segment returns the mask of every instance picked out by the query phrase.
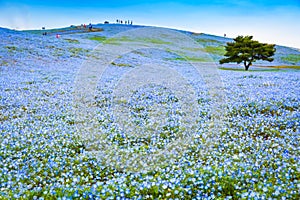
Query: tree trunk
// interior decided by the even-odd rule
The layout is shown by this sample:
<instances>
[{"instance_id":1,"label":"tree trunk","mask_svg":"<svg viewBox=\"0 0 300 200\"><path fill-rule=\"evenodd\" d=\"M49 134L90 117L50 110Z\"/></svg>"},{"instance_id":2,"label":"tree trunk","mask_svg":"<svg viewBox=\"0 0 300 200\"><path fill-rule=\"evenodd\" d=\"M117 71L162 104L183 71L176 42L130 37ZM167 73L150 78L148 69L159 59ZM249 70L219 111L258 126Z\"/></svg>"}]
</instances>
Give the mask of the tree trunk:
<instances>
[{"instance_id":1,"label":"tree trunk","mask_svg":"<svg viewBox=\"0 0 300 200\"><path fill-rule=\"evenodd\" d=\"M245 69L247 72L250 66L249 64L245 66Z\"/></svg>"},{"instance_id":2,"label":"tree trunk","mask_svg":"<svg viewBox=\"0 0 300 200\"><path fill-rule=\"evenodd\" d=\"M244 61L245 70L248 71L249 68L252 64L252 62L249 62L248 65L246 61Z\"/></svg>"}]
</instances>

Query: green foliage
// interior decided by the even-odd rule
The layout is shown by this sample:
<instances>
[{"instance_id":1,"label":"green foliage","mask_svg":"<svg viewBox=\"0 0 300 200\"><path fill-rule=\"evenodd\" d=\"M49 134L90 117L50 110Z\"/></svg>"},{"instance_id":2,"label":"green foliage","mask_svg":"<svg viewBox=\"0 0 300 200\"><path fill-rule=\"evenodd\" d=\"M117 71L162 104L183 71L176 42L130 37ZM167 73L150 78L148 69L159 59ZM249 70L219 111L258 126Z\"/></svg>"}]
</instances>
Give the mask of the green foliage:
<instances>
[{"instance_id":1,"label":"green foliage","mask_svg":"<svg viewBox=\"0 0 300 200\"><path fill-rule=\"evenodd\" d=\"M224 55L226 51L225 52L225 48L222 46L206 46L204 49L205 52L212 54L220 55Z\"/></svg>"},{"instance_id":2,"label":"green foliage","mask_svg":"<svg viewBox=\"0 0 300 200\"><path fill-rule=\"evenodd\" d=\"M107 38L104 36L93 36L88 39L96 41L100 42L104 42Z\"/></svg>"},{"instance_id":3,"label":"green foliage","mask_svg":"<svg viewBox=\"0 0 300 200\"><path fill-rule=\"evenodd\" d=\"M8 66L10 64L6 61L0 61L0 66Z\"/></svg>"},{"instance_id":4,"label":"green foliage","mask_svg":"<svg viewBox=\"0 0 300 200\"><path fill-rule=\"evenodd\" d=\"M212 62L213 60L211 58L207 57L197 57L183 56L184 57L179 57L168 59L167 60L183 61L198 62Z\"/></svg>"},{"instance_id":5,"label":"green foliage","mask_svg":"<svg viewBox=\"0 0 300 200\"><path fill-rule=\"evenodd\" d=\"M195 51L199 51L199 50L204 52L220 56L223 56L225 53L225 49L222 42L221 42L217 40L212 39L200 38L201 39L197 39L197 43L198 41L202 46L203 44L203 48L195 49Z\"/></svg>"},{"instance_id":6,"label":"green foliage","mask_svg":"<svg viewBox=\"0 0 300 200\"><path fill-rule=\"evenodd\" d=\"M284 61L289 62L293 64L295 64L299 62L300 62L300 54L289 54L289 55L281 57L281 60Z\"/></svg>"},{"instance_id":7,"label":"green foliage","mask_svg":"<svg viewBox=\"0 0 300 200\"><path fill-rule=\"evenodd\" d=\"M79 44L80 42L76 39L71 39L68 38L64 39L64 40L70 43Z\"/></svg>"},{"instance_id":8,"label":"green foliage","mask_svg":"<svg viewBox=\"0 0 300 200\"><path fill-rule=\"evenodd\" d=\"M16 51L19 49L15 46L5 46L6 49L10 52Z\"/></svg>"},{"instance_id":9,"label":"green foliage","mask_svg":"<svg viewBox=\"0 0 300 200\"><path fill-rule=\"evenodd\" d=\"M274 44L269 44L263 43L257 42L259 41L252 40L253 36L239 36L234 39L234 42L228 42L226 47L225 45L225 48L226 52L224 56L227 57L220 60L220 64L228 63L231 62L235 62L239 64L243 62L244 66L245 66L245 70L248 70L252 63L258 60L263 60L271 62L275 59L271 57L273 56L276 50Z\"/></svg>"},{"instance_id":10,"label":"green foliage","mask_svg":"<svg viewBox=\"0 0 300 200\"><path fill-rule=\"evenodd\" d=\"M196 40L198 42L202 44L203 45L210 44L214 43L212 44L219 44L223 43L217 40L211 39L202 38L200 38Z\"/></svg>"},{"instance_id":11,"label":"green foliage","mask_svg":"<svg viewBox=\"0 0 300 200\"><path fill-rule=\"evenodd\" d=\"M81 54L84 54L90 51L87 50L82 48L73 48L71 47L68 49L71 54L71 57L80 57Z\"/></svg>"},{"instance_id":12,"label":"green foliage","mask_svg":"<svg viewBox=\"0 0 300 200\"><path fill-rule=\"evenodd\" d=\"M106 44L119 45L123 42L133 42L135 41L127 36L124 36L120 37L115 37L109 38L103 42Z\"/></svg>"},{"instance_id":13,"label":"green foliage","mask_svg":"<svg viewBox=\"0 0 300 200\"><path fill-rule=\"evenodd\" d=\"M107 38L104 36L94 36L89 38L90 40L94 40L100 42L104 42L102 43L117 45L121 43L122 42L142 42L156 44L171 44L170 42L164 41L160 39L150 38L131 38L127 36Z\"/></svg>"},{"instance_id":14,"label":"green foliage","mask_svg":"<svg viewBox=\"0 0 300 200\"><path fill-rule=\"evenodd\" d=\"M170 42L164 41L160 39L154 38L138 38L138 40L143 42L143 41L147 43L158 44L173 44Z\"/></svg>"},{"instance_id":15,"label":"green foliage","mask_svg":"<svg viewBox=\"0 0 300 200\"><path fill-rule=\"evenodd\" d=\"M129 64L121 63L117 63L113 62L111 64L115 66L122 67L133 67Z\"/></svg>"}]
</instances>

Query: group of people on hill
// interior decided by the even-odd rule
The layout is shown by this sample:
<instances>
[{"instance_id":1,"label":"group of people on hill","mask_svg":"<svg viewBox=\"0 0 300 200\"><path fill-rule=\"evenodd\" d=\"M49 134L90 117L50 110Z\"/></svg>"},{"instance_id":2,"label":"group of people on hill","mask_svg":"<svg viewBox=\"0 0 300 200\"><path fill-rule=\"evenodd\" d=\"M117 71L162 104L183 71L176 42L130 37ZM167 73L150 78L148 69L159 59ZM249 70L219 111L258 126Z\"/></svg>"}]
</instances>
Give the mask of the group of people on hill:
<instances>
[{"instance_id":1,"label":"group of people on hill","mask_svg":"<svg viewBox=\"0 0 300 200\"><path fill-rule=\"evenodd\" d=\"M82 29L86 29L87 27L87 25L85 24L81 24L80 28ZM93 27L91 23L89 23L88 28L90 31L91 31Z\"/></svg>"},{"instance_id":2,"label":"group of people on hill","mask_svg":"<svg viewBox=\"0 0 300 200\"><path fill-rule=\"evenodd\" d=\"M124 23L126 25L132 25L133 23L133 21L132 20L128 20L122 21L124 20L117 19L116 22L118 24L123 24Z\"/></svg>"},{"instance_id":3,"label":"group of people on hill","mask_svg":"<svg viewBox=\"0 0 300 200\"><path fill-rule=\"evenodd\" d=\"M128 20L122 21L124 20L117 19L116 22L118 24L133 25L133 21L132 20ZM93 30L93 27L91 23L89 23L88 27L86 24L82 24L79 26L77 26L77 28L84 29L88 28L90 32L91 31ZM45 31L45 27L42 27L43 32L42 33L43 35L47 35L47 32ZM59 36L57 33L56 37L59 38ZM73 25L71 25L71 27L76 27ZM106 22L104 23L108 23L110 22Z\"/></svg>"}]
</instances>

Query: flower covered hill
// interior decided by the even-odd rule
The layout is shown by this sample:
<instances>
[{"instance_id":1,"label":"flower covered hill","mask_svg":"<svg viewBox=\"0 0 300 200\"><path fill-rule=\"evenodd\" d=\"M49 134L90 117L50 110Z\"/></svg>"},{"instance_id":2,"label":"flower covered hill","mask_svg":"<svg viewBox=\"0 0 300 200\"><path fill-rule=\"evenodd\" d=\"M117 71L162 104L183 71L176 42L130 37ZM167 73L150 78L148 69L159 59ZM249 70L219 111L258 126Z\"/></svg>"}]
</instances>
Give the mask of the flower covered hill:
<instances>
[{"instance_id":1,"label":"flower covered hill","mask_svg":"<svg viewBox=\"0 0 300 200\"><path fill-rule=\"evenodd\" d=\"M218 66L217 62L224 53L224 45L232 39L204 34L197 34L183 31L128 25L100 24L93 27L103 30L92 32L78 31L68 28L49 31L48 35L42 35L42 31L29 31L19 32L0 28L0 199L205 199L299 199L300 179L299 140L300 95L299 51L289 47L276 46L275 62L269 63L258 62L247 72L240 70L240 66L234 65ZM79 110L76 99L77 85L83 80L96 80L96 86L92 94L92 102L85 104L85 110ZM146 82L130 92L128 99L117 99L118 87L126 85L130 88L138 82L141 72ZM187 96L193 91L194 103L190 110L183 98ZM97 69L102 67L105 60L109 60L109 65L97 80ZM170 84L164 85L156 79L167 77ZM147 78L161 84L146 83ZM189 122L194 120L195 126L189 126ZM182 90L181 84L186 86L187 90ZM129 112L123 118L123 111ZM118 56L110 60L112 54ZM215 109L221 103L220 110Z\"/></svg>"}]
</instances>

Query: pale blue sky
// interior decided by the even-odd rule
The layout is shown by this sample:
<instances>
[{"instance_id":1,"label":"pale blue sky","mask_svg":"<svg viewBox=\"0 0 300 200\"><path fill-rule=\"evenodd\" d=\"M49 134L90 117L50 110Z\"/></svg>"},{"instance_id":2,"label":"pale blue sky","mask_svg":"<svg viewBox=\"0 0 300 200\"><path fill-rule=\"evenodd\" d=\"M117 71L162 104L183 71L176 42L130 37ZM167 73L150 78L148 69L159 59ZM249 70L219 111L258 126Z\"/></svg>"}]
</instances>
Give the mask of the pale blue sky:
<instances>
[{"instance_id":1,"label":"pale blue sky","mask_svg":"<svg viewBox=\"0 0 300 200\"><path fill-rule=\"evenodd\" d=\"M235 37L238 35L253 35L254 39L264 42L273 43L300 48L300 24L298 20L300 19L300 0L275 0L271 1L267 0L204 0L200 1L182 0L169 1L147 0L122 1L110 0L101 1L83 0L68 0L64 1L60 0L0 0L0 27L5 27L15 29L40 29L43 25L47 28L64 27L73 24L90 23L102 23L106 20L113 22L117 19L129 20L133 20L134 24L160 26L219 35L226 33L228 37Z\"/></svg>"}]
</instances>

